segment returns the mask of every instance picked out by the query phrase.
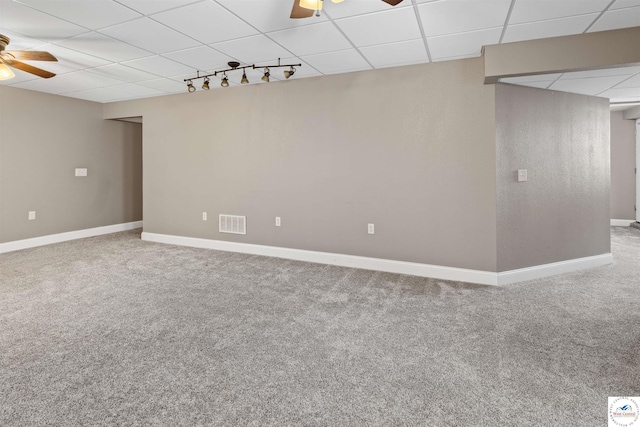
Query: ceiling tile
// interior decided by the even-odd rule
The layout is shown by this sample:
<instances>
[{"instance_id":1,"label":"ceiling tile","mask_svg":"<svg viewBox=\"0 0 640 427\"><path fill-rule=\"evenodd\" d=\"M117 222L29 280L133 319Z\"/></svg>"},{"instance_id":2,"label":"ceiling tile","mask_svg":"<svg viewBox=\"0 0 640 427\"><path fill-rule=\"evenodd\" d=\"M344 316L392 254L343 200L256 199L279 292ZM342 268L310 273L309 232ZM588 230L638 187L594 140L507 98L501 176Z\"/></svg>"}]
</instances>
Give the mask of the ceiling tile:
<instances>
[{"instance_id":1,"label":"ceiling tile","mask_svg":"<svg viewBox=\"0 0 640 427\"><path fill-rule=\"evenodd\" d=\"M260 31L264 32L268 32L314 24L327 21L327 17L323 14L319 17L313 16L309 18L301 19L290 19L290 15L292 8L293 0L217 0L217 2L235 14L242 17L248 23Z\"/></svg>"},{"instance_id":2,"label":"ceiling tile","mask_svg":"<svg viewBox=\"0 0 640 427\"><path fill-rule=\"evenodd\" d=\"M511 2L511 0L451 0L447 1L436 1L419 4L418 8L426 37L499 27L504 25Z\"/></svg>"},{"instance_id":3,"label":"ceiling tile","mask_svg":"<svg viewBox=\"0 0 640 427\"><path fill-rule=\"evenodd\" d=\"M186 84L182 83L169 79L164 78L158 79L150 80L138 83L138 85L147 87L158 90L164 92L171 93L186 92Z\"/></svg>"},{"instance_id":4,"label":"ceiling tile","mask_svg":"<svg viewBox=\"0 0 640 427\"><path fill-rule=\"evenodd\" d=\"M20 0L20 2L41 11L91 29L97 29L117 24L140 17L141 15L127 7L110 0Z\"/></svg>"},{"instance_id":5,"label":"ceiling tile","mask_svg":"<svg viewBox=\"0 0 640 427\"><path fill-rule=\"evenodd\" d=\"M0 80L0 85L10 86L32 80L39 79L39 77L32 75L34 74L27 73L17 69L12 69L15 75L12 79L4 80Z\"/></svg>"},{"instance_id":6,"label":"ceiling tile","mask_svg":"<svg viewBox=\"0 0 640 427\"><path fill-rule=\"evenodd\" d=\"M391 6L383 1L377 0L347 0L342 3L336 4L329 2L325 2L323 12L328 14L333 19L338 19L358 15L381 11L396 10L408 7L411 8L411 1L408 0L396 6Z\"/></svg>"},{"instance_id":7,"label":"ceiling tile","mask_svg":"<svg viewBox=\"0 0 640 427\"><path fill-rule=\"evenodd\" d=\"M584 94L589 95L595 95L610 88L626 78L623 76L610 76L606 77L560 80L554 82L550 89Z\"/></svg>"},{"instance_id":8,"label":"ceiling tile","mask_svg":"<svg viewBox=\"0 0 640 427\"><path fill-rule=\"evenodd\" d=\"M337 20L335 22L356 47L361 47L384 43L389 43L420 38L421 34L413 8L401 8Z\"/></svg>"},{"instance_id":9,"label":"ceiling tile","mask_svg":"<svg viewBox=\"0 0 640 427\"><path fill-rule=\"evenodd\" d=\"M148 15L162 11L187 5L202 0L116 0L116 1L145 15Z\"/></svg>"},{"instance_id":10,"label":"ceiling tile","mask_svg":"<svg viewBox=\"0 0 640 427\"><path fill-rule=\"evenodd\" d=\"M0 33L10 38L10 44L8 50L22 50L35 49L41 46L48 44L48 42L28 37L18 33L16 33L5 28L0 28Z\"/></svg>"},{"instance_id":11,"label":"ceiling tile","mask_svg":"<svg viewBox=\"0 0 640 427\"><path fill-rule=\"evenodd\" d=\"M360 48L359 50L374 67L378 68L428 62L428 58L423 39L419 39L388 44L383 44Z\"/></svg>"},{"instance_id":12,"label":"ceiling tile","mask_svg":"<svg viewBox=\"0 0 640 427\"><path fill-rule=\"evenodd\" d=\"M261 62L270 61L280 58L290 56L291 52L282 47L264 35L253 36L215 44L210 46L226 54L234 57L246 64L252 64Z\"/></svg>"},{"instance_id":13,"label":"ceiling tile","mask_svg":"<svg viewBox=\"0 0 640 427\"><path fill-rule=\"evenodd\" d=\"M194 40L149 18L142 18L99 31L102 33L127 43L155 53L164 53L196 46L201 44Z\"/></svg>"},{"instance_id":14,"label":"ceiling tile","mask_svg":"<svg viewBox=\"0 0 640 427\"><path fill-rule=\"evenodd\" d=\"M59 64L73 68L78 70L101 66L109 64L109 61L60 46L53 44L42 46L37 49L47 51L56 56Z\"/></svg>"},{"instance_id":15,"label":"ceiling tile","mask_svg":"<svg viewBox=\"0 0 640 427\"><path fill-rule=\"evenodd\" d=\"M120 62L144 57L154 55L145 50L130 45L102 34L95 32L92 32L81 35L60 41L55 44L108 60L116 62Z\"/></svg>"},{"instance_id":16,"label":"ceiling tile","mask_svg":"<svg viewBox=\"0 0 640 427\"><path fill-rule=\"evenodd\" d=\"M603 31L608 30L640 26L640 7L631 7L633 8L620 9L608 11L589 29L589 32Z\"/></svg>"},{"instance_id":17,"label":"ceiling tile","mask_svg":"<svg viewBox=\"0 0 640 427\"><path fill-rule=\"evenodd\" d=\"M120 64L112 64L104 66L93 68L86 71L107 77L121 80L125 82L136 82L148 80L157 79L157 75L152 74Z\"/></svg>"},{"instance_id":18,"label":"ceiling tile","mask_svg":"<svg viewBox=\"0 0 640 427\"><path fill-rule=\"evenodd\" d=\"M460 56L473 55L480 56L481 50L483 45L498 44L502 31L502 27L497 28L442 36L428 38L427 40L432 59L436 60L453 56Z\"/></svg>"},{"instance_id":19,"label":"ceiling tile","mask_svg":"<svg viewBox=\"0 0 640 427\"><path fill-rule=\"evenodd\" d=\"M371 69L371 68L364 58L354 49L350 49L336 52L332 52L306 56L301 58L306 62L312 66L317 70L324 74L331 74Z\"/></svg>"},{"instance_id":20,"label":"ceiling tile","mask_svg":"<svg viewBox=\"0 0 640 427\"><path fill-rule=\"evenodd\" d=\"M207 46L198 47L165 54L163 56L175 61L183 64L195 70L205 71L206 70L214 70L223 68L227 68L227 62L234 59Z\"/></svg>"},{"instance_id":21,"label":"ceiling tile","mask_svg":"<svg viewBox=\"0 0 640 427\"><path fill-rule=\"evenodd\" d=\"M567 79L580 78L600 77L607 76L630 76L640 72L640 66L631 66L629 67L623 67L611 68L596 70L581 71L577 72L572 72L564 73L561 78L563 80Z\"/></svg>"},{"instance_id":22,"label":"ceiling tile","mask_svg":"<svg viewBox=\"0 0 640 427\"><path fill-rule=\"evenodd\" d=\"M160 76L175 76L190 73L195 74L195 70L190 67L160 56L152 56L154 57L149 57L126 62L122 64L131 67Z\"/></svg>"},{"instance_id":23,"label":"ceiling tile","mask_svg":"<svg viewBox=\"0 0 640 427\"><path fill-rule=\"evenodd\" d=\"M510 17L509 24L516 24L560 18L592 13L600 13L612 0L516 0L512 13Z\"/></svg>"},{"instance_id":24,"label":"ceiling tile","mask_svg":"<svg viewBox=\"0 0 640 427\"><path fill-rule=\"evenodd\" d=\"M295 64L300 63L301 65L300 67L296 67L296 71L294 75L291 79L297 79L306 77L310 77L322 75L322 74L309 64L299 58L295 57L291 57L287 58L282 58L282 63L287 64Z\"/></svg>"},{"instance_id":25,"label":"ceiling tile","mask_svg":"<svg viewBox=\"0 0 640 427\"><path fill-rule=\"evenodd\" d=\"M51 41L74 36L89 31L85 28L71 23L10 0L0 0L0 28L5 28L16 32L25 36L31 37L45 41Z\"/></svg>"},{"instance_id":26,"label":"ceiling tile","mask_svg":"<svg viewBox=\"0 0 640 427\"><path fill-rule=\"evenodd\" d=\"M208 44L252 35L258 33L255 29L216 3L208 1L198 3L153 15L153 19L158 21L174 29L203 43Z\"/></svg>"},{"instance_id":27,"label":"ceiling tile","mask_svg":"<svg viewBox=\"0 0 640 427\"><path fill-rule=\"evenodd\" d=\"M590 14L566 18L562 18L523 24L509 25L506 31L503 39L503 43L560 36L583 33L599 14Z\"/></svg>"},{"instance_id":28,"label":"ceiling tile","mask_svg":"<svg viewBox=\"0 0 640 427\"><path fill-rule=\"evenodd\" d=\"M123 83L122 81L97 75L84 71L78 71L70 73L64 74L51 79L42 79L32 80L14 86L18 87L52 93L59 93L120 85Z\"/></svg>"},{"instance_id":29,"label":"ceiling tile","mask_svg":"<svg viewBox=\"0 0 640 427\"><path fill-rule=\"evenodd\" d=\"M549 81L540 81L532 82L518 83L518 85L523 86L539 88L545 89L553 83L553 79Z\"/></svg>"},{"instance_id":30,"label":"ceiling tile","mask_svg":"<svg viewBox=\"0 0 640 427\"><path fill-rule=\"evenodd\" d=\"M616 0L614 4L610 7L610 10L632 7L636 6L640 6L640 0Z\"/></svg>"},{"instance_id":31,"label":"ceiling tile","mask_svg":"<svg viewBox=\"0 0 640 427\"><path fill-rule=\"evenodd\" d=\"M621 82L617 84L615 88L640 88L640 74L635 75L635 76L628 78Z\"/></svg>"},{"instance_id":32,"label":"ceiling tile","mask_svg":"<svg viewBox=\"0 0 640 427\"><path fill-rule=\"evenodd\" d=\"M332 23L327 22L317 24L294 28L268 34L271 38L297 56L309 55L347 49L352 47L348 40L336 29Z\"/></svg>"},{"instance_id":33,"label":"ceiling tile","mask_svg":"<svg viewBox=\"0 0 640 427\"><path fill-rule=\"evenodd\" d=\"M599 94L599 96L609 98L612 102L633 101L640 100L640 88L616 88L605 91Z\"/></svg>"}]
</instances>

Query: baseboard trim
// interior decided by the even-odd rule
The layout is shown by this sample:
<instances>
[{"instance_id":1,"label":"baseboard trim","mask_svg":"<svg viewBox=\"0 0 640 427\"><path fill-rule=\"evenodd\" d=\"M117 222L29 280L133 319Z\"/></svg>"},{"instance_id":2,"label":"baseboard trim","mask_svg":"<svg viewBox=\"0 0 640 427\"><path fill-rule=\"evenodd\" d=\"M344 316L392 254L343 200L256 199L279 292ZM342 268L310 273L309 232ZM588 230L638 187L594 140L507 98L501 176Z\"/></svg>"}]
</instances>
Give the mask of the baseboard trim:
<instances>
[{"instance_id":1,"label":"baseboard trim","mask_svg":"<svg viewBox=\"0 0 640 427\"><path fill-rule=\"evenodd\" d=\"M10 252L30 248L90 237L135 229L143 227L143 221L137 221L133 222L125 223L68 232L38 237L4 243L0 243L0 253Z\"/></svg>"},{"instance_id":2,"label":"baseboard trim","mask_svg":"<svg viewBox=\"0 0 640 427\"><path fill-rule=\"evenodd\" d=\"M611 253L607 253L600 255L580 258L559 262L535 266L519 269L502 272L498 273L498 284L502 286L519 282L543 278L572 272L607 265L613 263L613 257Z\"/></svg>"},{"instance_id":3,"label":"baseboard trim","mask_svg":"<svg viewBox=\"0 0 640 427\"><path fill-rule=\"evenodd\" d=\"M198 238L168 235L148 232L143 232L141 238L146 241L183 246L274 257L325 264L434 278L438 279L498 286L524 281L612 263L612 255L608 254L509 271L500 273L409 262L350 255L269 246Z\"/></svg>"},{"instance_id":4,"label":"baseboard trim","mask_svg":"<svg viewBox=\"0 0 640 427\"><path fill-rule=\"evenodd\" d=\"M635 220L617 219L611 219L611 226L622 226L629 227L631 223L635 222Z\"/></svg>"}]
</instances>

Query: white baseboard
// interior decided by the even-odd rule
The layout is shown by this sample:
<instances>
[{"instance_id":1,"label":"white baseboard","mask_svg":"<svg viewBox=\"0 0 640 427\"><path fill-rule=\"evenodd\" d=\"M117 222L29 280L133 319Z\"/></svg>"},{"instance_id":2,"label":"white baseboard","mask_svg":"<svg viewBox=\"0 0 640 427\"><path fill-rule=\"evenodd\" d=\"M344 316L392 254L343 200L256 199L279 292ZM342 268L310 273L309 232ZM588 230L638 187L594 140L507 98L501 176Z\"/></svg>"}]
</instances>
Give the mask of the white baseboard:
<instances>
[{"instance_id":1,"label":"white baseboard","mask_svg":"<svg viewBox=\"0 0 640 427\"><path fill-rule=\"evenodd\" d=\"M630 226L631 223L635 222L635 220L619 219L611 219L611 226L623 226L627 227Z\"/></svg>"},{"instance_id":2,"label":"white baseboard","mask_svg":"<svg viewBox=\"0 0 640 427\"><path fill-rule=\"evenodd\" d=\"M498 285L506 285L528 280L537 279L597 267L607 265L613 263L613 257L611 253L608 253L600 255L587 257L529 267L497 273L498 279Z\"/></svg>"},{"instance_id":3,"label":"white baseboard","mask_svg":"<svg viewBox=\"0 0 640 427\"><path fill-rule=\"evenodd\" d=\"M142 240L160 243L266 256L355 268L405 274L445 280L460 281L489 285L504 285L514 283L518 281L529 280L612 263L612 254L607 254L499 273L486 271L459 268L400 261L332 253L233 242L142 232Z\"/></svg>"},{"instance_id":4,"label":"white baseboard","mask_svg":"<svg viewBox=\"0 0 640 427\"><path fill-rule=\"evenodd\" d=\"M132 222L105 226L50 235L9 242L4 243L0 243L0 253L4 253L56 243L96 236L140 228L143 226L143 221Z\"/></svg>"}]
</instances>

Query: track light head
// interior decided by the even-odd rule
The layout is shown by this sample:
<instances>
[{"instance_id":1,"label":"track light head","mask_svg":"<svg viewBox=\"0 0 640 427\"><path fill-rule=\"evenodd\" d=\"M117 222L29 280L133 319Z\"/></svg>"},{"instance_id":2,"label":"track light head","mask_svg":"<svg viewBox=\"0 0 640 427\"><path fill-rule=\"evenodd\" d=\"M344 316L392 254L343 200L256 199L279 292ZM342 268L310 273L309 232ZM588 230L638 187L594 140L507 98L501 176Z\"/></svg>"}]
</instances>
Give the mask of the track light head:
<instances>
[{"instance_id":1,"label":"track light head","mask_svg":"<svg viewBox=\"0 0 640 427\"><path fill-rule=\"evenodd\" d=\"M296 71L294 67L293 66L289 69L291 70L285 70L284 73L285 78L288 79L293 75L294 75L295 71Z\"/></svg>"},{"instance_id":2,"label":"track light head","mask_svg":"<svg viewBox=\"0 0 640 427\"><path fill-rule=\"evenodd\" d=\"M270 80L270 75L269 68L265 68L265 71L263 77L260 79L266 82L269 82Z\"/></svg>"},{"instance_id":3,"label":"track light head","mask_svg":"<svg viewBox=\"0 0 640 427\"><path fill-rule=\"evenodd\" d=\"M241 80L241 84L248 84L250 83L246 75L246 72L243 72L242 78Z\"/></svg>"},{"instance_id":4,"label":"track light head","mask_svg":"<svg viewBox=\"0 0 640 427\"><path fill-rule=\"evenodd\" d=\"M210 89L209 84L210 81L208 77L207 78L206 77L202 86L202 89L207 90L209 90Z\"/></svg>"},{"instance_id":5,"label":"track light head","mask_svg":"<svg viewBox=\"0 0 640 427\"><path fill-rule=\"evenodd\" d=\"M191 93L196 91L196 89L193 85L192 81L191 80L187 80L187 84L188 92L190 92Z\"/></svg>"},{"instance_id":6,"label":"track light head","mask_svg":"<svg viewBox=\"0 0 640 427\"><path fill-rule=\"evenodd\" d=\"M221 86L224 87L228 87L229 85L228 79L225 72L225 74L223 74L223 77L221 82Z\"/></svg>"}]
</instances>

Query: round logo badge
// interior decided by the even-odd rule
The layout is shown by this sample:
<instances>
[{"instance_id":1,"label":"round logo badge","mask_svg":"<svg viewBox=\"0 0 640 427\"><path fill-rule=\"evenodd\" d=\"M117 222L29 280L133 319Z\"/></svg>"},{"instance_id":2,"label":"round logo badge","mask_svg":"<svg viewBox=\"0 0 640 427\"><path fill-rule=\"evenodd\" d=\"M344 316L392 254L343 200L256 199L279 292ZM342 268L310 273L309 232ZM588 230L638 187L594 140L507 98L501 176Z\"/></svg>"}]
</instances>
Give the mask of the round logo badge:
<instances>
[{"instance_id":1,"label":"round logo badge","mask_svg":"<svg viewBox=\"0 0 640 427\"><path fill-rule=\"evenodd\" d=\"M636 424L639 418L638 404L635 399L628 397L609 398L609 425L622 426L632 426L636 425L640 426L640 423Z\"/></svg>"}]
</instances>

